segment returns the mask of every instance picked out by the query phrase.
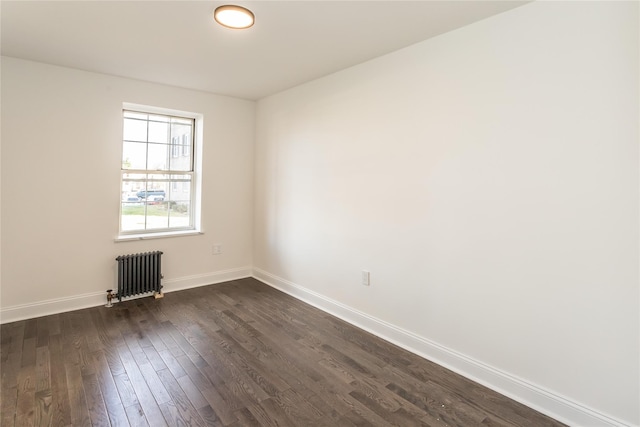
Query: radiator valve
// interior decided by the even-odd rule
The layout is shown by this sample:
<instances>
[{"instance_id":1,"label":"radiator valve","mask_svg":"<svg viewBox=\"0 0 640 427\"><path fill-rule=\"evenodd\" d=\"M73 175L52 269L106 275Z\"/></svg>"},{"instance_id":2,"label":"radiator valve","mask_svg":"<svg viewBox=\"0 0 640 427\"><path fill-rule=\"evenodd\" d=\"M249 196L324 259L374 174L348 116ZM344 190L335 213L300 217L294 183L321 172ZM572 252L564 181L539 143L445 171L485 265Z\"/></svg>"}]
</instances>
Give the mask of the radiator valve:
<instances>
[{"instance_id":1,"label":"radiator valve","mask_svg":"<svg viewBox=\"0 0 640 427\"><path fill-rule=\"evenodd\" d=\"M107 304L104 306L107 307L113 307L112 300L115 296L112 293L112 289L110 289L106 291L107 293Z\"/></svg>"}]
</instances>

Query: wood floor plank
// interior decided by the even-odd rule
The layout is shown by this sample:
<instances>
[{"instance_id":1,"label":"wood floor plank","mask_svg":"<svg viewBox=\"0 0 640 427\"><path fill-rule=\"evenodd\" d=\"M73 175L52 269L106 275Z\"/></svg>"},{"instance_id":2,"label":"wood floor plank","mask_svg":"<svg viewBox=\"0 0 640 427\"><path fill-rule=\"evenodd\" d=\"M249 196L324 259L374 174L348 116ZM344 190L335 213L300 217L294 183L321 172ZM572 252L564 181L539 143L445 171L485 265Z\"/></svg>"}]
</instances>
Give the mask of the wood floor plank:
<instances>
[{"instance_id":1,"label":"wood floor plank","mask_svg":"<svg viewBox=\"0 0 640 427\"><path fill-rule=\"evenodd\" d=\"M37 336L36 347L44 347L48 346L49 340L49 322L47 318L44 317L36 319Z\"/></svg>"},{"instance_id":2,"label":"wood floor plank","mask_svg":"<svg viewBox=\"0 0 640 427\"><path fill-rule=\"evenodd\" d=\"M258 404L251 405L248 409L261 426L278 427L297 427L294 423L278 405L270 398L269 398L262 401Z\"/></svg>"},{"instance_id":3,"label":"wood floor plank","mask_svg":"<svg viewBox=\"0 0 640 427\"><path fill-rule=\"evenodd\" d=\"M125 407L125 409L129 424L132 427L149 427L149 425L144 414L142 407L137 403L136 404Z\"/></svg>"},{"instance_id":4,"label":"wood floor plank","mask_svg":"<svg viewBox=\"0 0 640 427\"><path fill-rule=\"evenodd\" d=\"M125 409L129 406L136 405L140 405L132 384L120 357L120 354L117 346L111 346L104 349L103 353L106 359L108 369L110 372L114 382L122 404ZM113 341L125 346L124 340L120 335L120 339L116 339Z\"/></svg>"},{"instance_id":5,"label":"wood floor plank","mask_svg":"<svg viewBox=\"0 0 640 427\"><path fill-rule=\"evenodd\" d=\"M423 426L562 427L561 423L347 323L252 279L248 278L168 294L162 299L137 299L116 303L113 308L98 307L0 325L1 427L20 426L204 426L227 427L264 426Z\"/></svg>"},{"instance_id":6,"label":"wood floor plank","mask_svg":"<svg viewBox=\"0 0 640 427\"><path fill-rule=\"evenodd\" d=\"M36 392L50 389L50 357L48 343L48 337L47 339L47 345L43 347L37 347L36 352L36 381L35 388Z\"/></svg>"},{"instance_id":7,"label":"wood floor plank","mask_svg":"<svg viewBox=\"0 0 640 427\"><path fill-rule=\"evenodd\" d=\"M48 328L40 328L40 322L37 323L39 325L37 342L43 343L43 346L37 347L36 352L35 392L35 417L34 426L50 426L53 418L52 396L50 378L50 362ZM46 331L46 338L40 335L42 330Z\"/></svg>"},{"instance_id":8,"label":"wood floor plank","mask_svg":"<svg viewBox=\"0 0 640 427\"><path fill-rule=\"evenodd\" d=\"M143 363L137 365L151 391L156 401L159 404L165 403L171 400L171 397L156 372L153 368L150 363Z\"/></svg>"},{"instance_id":9,"label":"wood floor plank","mask_svg":"<svg viewBox=\"0 0 640 427\"><path fill-rule=\"evenodd\" d=\"M93 318L90 314L94 311L90 309L83 310L79 310L77 313L79 314L82 325L82 330L86 339L89 354L102 349L104 349L105 345L102 340L99 332L94 322Z\"/></svg>"},{"instance_id":10,"label":"wood floor plank","mask_svg":"<svg viewBox=\"0 0 640 427\"><path fill-rule=\"evenodd\" d=\"M182 351L188 356L193 359L198 358L199 354L194 348L186 339L175 326L172 322L164 322L163 324L164 328Z\"/></svg>"},{"instance_id":11,"label":"wood floor plank","mask_svg":"<svg viewBox=\"0 0 640 427\"><path fill-rule=\"evenodd\" d=\"M396 394L403 399L415 406L423 410L427 415L427 419L434 421L443 421L448 424L455 425L482 425L486 420L490 419L486 413L477 412L469 405L463 405L460 411L454 402L442 402L434 399L435 396L441 396L437 391L426 393L412 393L393 383L387 385L388 389ZM499 420L491 419L493 425L506 427L513 426L512 424L507 424Z\"/></svg>"},{"instance_id":12,"label":"wood floor plank","mask_svg":"<svg viewBox=\"0 0 640 427\"><path fill-rule=\"evenodd\" d=\"M154 370L158 371L163 370L168 368L164 362L164 361L158 353L155 347L153 345L151 346L143 347L143 351L152 366Z\"/></svg>"},{"instance_id":13,"label":"wood floor plank","mask_svg":"<svg viewBox=\"0 0 640 427\"><path fill-rule=\"evenodd\" d=\"M10 352L17 352L21 351L26 327L26 321L21 322L14 322L0 325L0 354L4 354Z\"/></svg>"},{"instance_id":14,"label":"wood floor plank","mask_svg":"<svg viewBox=\"0 0 640 427\"><path fill-rule=\"evenodd\" d=\"M245 373L270 396L273 397L279 393L291 387L276 374L273 374L269 367L256 358L252 358L251 353L247 352L241 345L234 340L234 337L221 330L218 332L223 340L220 347L235 360L239 368Z\"/></svg>"},{"instance_id":15,"label":"wood floor plank","mask_svg":"<svg viewBox=\"0 0 640 427\"><path fill-rule=\"evenodd\" d=\"M24 329L24 339L34 338L37 337L37 324L38 320L37 318L35 319L29 319L24 321L25 328Z\"/></svg>"},{"instance_id":16,"label":"wood floor plank","mask_svg":"<svg viewBox=\"0 0 640 427\"><path fill-rule=\"evenodd\" d=\"M60 322L58 321L58 327L51 327L50 332L54 331L59 333L51 335L49 339L49 351L51 371L52 416L52 426L67 426L71 424L71 411L69 401L67 379L64 367L64 359L62 347L62 339L60 335ZM54 318L59 320L59 316L53 316Z\"/></svg>"},{"instance_id":17,"label":"wood floor plank","mask_svg":"<svg viewBox=\"0 0 640 427\"><path fill-rule=\"evenodd\" d=\"M212 348L215 353L206 354L202 356L209 366L203 368L204 372L209 374L209 378L213 377L212 384L221 383L225 385L237 399L243 402L245 406L267 399L270 396L246 374L236 367L234 358L228 356L226 352L219 347L213 346Z\"/></svg>"},{"instance_id":18,"label":"wood floor plank","mask_svg":"<svg viewBox=\"0 0 640 427\"><path fill-rule=\"evenodd\" d=\"M33 326L29 334L30 338L25 338L22 351L22 356L17 380L16 425L33 425L35 412L36 372L36 347L35 322L32 322ZM25 328L25 337L27 336L27 328Z\"/></svg>"},{"instance_id":19,"label":"wood floor plank","mask_svg":"<svg viewBox=\"0 0 640 427\"><path fill-rule=\"evenodd\" d=\"M34 426L43 427L48 427L53 425L53 410L52 403L53 399L52 394L50 389L35 391L35 415Z\"/></svg>"},{"instance_id":20,"label":"wood floor plank","mask_svg":"<svg viewBox=\"0 0 640 427\"><path fill-rule=\"evenodd\" d=\"M173 414L176 420L180 420L180 424L191 426L196 426L203 427L204 423L200 415L180 386L167 368L166 369L158 372L158 376L168 391L171 397L171 401L175 406L176 411Z\"/></svg>"},{"instance_id":21,"label":"wood floor plank","mask_svg":"<svg viewBox=\"0 0 640 427\"><path fill-rule=\"evenodd\" d=\"M178 383L186 395L193 406L197 409L204 408L202 407L210 406L209 403L202 394L198 388L191 380L189 376L184 376L176 379Z\"/></svg>"},{"instance_id":22,"label":"wood floor plank","mask_svg":"<svg viewBox=\"0 0 640 427\"><path fill-rule=\"evenodd\" d=\"M5 426L11 426L15 425L18 399L18 378L21 364L24 332L25 326L25 322L18 322L14 323L0 326L0 348L2 356L0 361L1 365L0 370L1 377L0 386L1 399L0 408L0 425Z\"/></svg>"},{"instance_id":23,"label":"wood floor plank","mask_svg":"<svg viewBox=\"0 0 640 427\"><path fill-rule=\"evenodd\" d=\"M109 368L104 351L97 351L93 353L94 364L101 393L107 409L108 416L112 426L119 425L128 425L127 417L112 373Z\"/></svg>"},{"instance_id":24,"label":"wood floor plank","mask_svg":"<svg viewBox=\"0 0 640 427\"><path fill-rule=\"evenodd\" d=\"M129 350L128 346L124 345L117 348L127 375L135 392L138 401L144 412L148 423L153 427L166 425L165 419L159 405L154 398L152 393L144 377Z\"/></svg>"},{"instance_id":25,"label":"wood floor plank","mask_svg":"<svg viewBox=\"0 0 640 427\"><path fill-rule=\"evenodd\" d=\"M352 391L348 393L341 392L335 395L337 399L346 410L343 411L346 418L358 425L389 426L393 425L378 414L377 409L367 406L366 402L363 402L351 395Z\"/></svg>"},{"instance_id":26,"label":"wood floor plank","mask_svg":"<svg viewBox=\"0 0 640 427\"><path fill-rule=\"evenodd\" d=\"M159 356L161 357L163 361L166 366L177 379L187 374L183 367L181 365L176 359L169 349L165 349L158 352Z\"/></svg>"},{"instance_id":27,"label":"wood floor plank","mask_svg":"<svg viewBox=\"0 0 640 427\"><path fill-rule=\"evenodd\" d=\"M61 324L60 315L58 314L53 314L55 315L46 316L47 322L49 326L49 335L51 336L56 335L60 335L61 333Z\"/></svg>"},{"instance_id":28,"label":"wood floor plank","mask_svg":"<svg viewBox=\"0 0 640 427\"><path fill-rule=\"evenodd\" d=\"M278 394L272 399L282 410L296 425L315 425L319 424L319 421L324 415L319 409L315 407L306 399L303 396L292 389L288 389Z\"/></svg>"},{"instance_id":29,"label":"wood floor plank","mask_svg":"<svg viewBox=\"0 0 640 427\"><path fill-rule=\"evenodd\" d=\"M171 401L160 404L160 409L166 421L166 425L171 426L191 426L185 422L178 410L175 402Z\"/></svg>"},{"instance_id":30,"label":"wood floor plank","mask_svg":"<svg viewBox=\"0 0 640 427\"><path fill-rule=\"evenodd\" d=\"M0 426L14 426L16 422L17 408L17 400L18 392L17 387L7 387L2 389L2 396L0 420Z\"/></svg>"},{"instance_id":31,"label":"wood floor plank","mask_svg":"<svg viewBox=\"0 0 640 427\"><path fill-rule=\"evenodd\" d=\"M82 375L82 381L86 399L87 406L92 425L103 426L110 426L109 418L104 401L101 394L97 376L96 374Z\"/></svg>"},{"instance_id":32,"label":"wood floor plank","mask_svg":"<svg viewBox=\"0 0 640 427\"><path fill-rule=\"evenodd\" d=\"M420 419L428 415L423 409L402 398L397 394L385 387L385 381L379 381L379 379L374 379L362 378L351 384L355 392L361 393L374 401L379 406L385 410L391 412L399 411L408 413L413 419Z\"/></svg>"},{"instance_id":33,"label":"wood floor plank","mask_svg":"<svg viewBox=\"0 0 640 427\"><path fill-rule=\"evenodd\" d=\"M414 425L418 426L423 424L419 418L412 417L412 416L404 411L399 410L391 411L380 404L380 400L373 399L371 396L368 396L358 390L354 390L349 394L365 406L371 411L375 413L383 419L393 425L400 426L405 426Z\"/></svg>"},{"instance_id":34,"label":"wood floor plank","mask_svg":"<svg viewBox=\"0 0 640 427\"><path fill-rule=\"evenodd\" d=\"M201 390L208 388L213 387L213 384L202 372L186 354L184 354L175 359L185 373L196 386ZM197 360L201 359L199 357ZM202 365L202 362L199 363ZM202 360L206 363L206 361Z\"/></svg>"},{"instance_id":35,"label":"wood floor plank","mask_svg":"<svg viewBox=\"0 0 640 427\"><path fill-rule=\"evenodd\" d=\"M67 382L67 393L69 402L71 423L75 426L87 426L91 425L90 417L83 383L79 364L64 364Z\"/></svg>"},{"instance_id":36,"label":"wood floor plank","mask_svg":"<svg viewBox=\"0 0 640 427\"><path fill-rule=\"evenodd\" d=\"M89 348L89 339L93 342L97 338L94 336L89 337L92 331L87 326L82 311L67 313L64 317L63 324L65 329L63 335L63 346L65 349L65 363L76 364L79 366L82 375L88 375L95 374L94 367L90 356L91 352Z\"/></svg>"},{"instance_id":37,"label":"wood floor plank","mask_svg":"<svg viewBox=\"0 0 640 427\"><path fill-rule=\"evenodd\" d=\"M142 299L134 301L131 301L132 305L131 307L141 331L143 335L144 341L141 341L141 347L146 348L152 346L158 351L166 349L166 346L158 335L157 330L160 324L151 311Z\"/></svg>"},{"instance_id":38,"label":"wood floor plank","mask_svg":"<svg viewBox=\"0 0 640 427\"><path fill-rule=\"evenodd\" d=\"M237 427L260 427L262 426L251 412L247 408L243 408L236 411L234 415L237 419L237 421L231 424L228 424L228 426Z\"/></svg>"},{"instance_id":39,"label":"wood floor plank","mask_svg":"<svg viewBox=\"0 0 640 427\"><path fill-rule=\"evenodd\" d=\"M35 336L28 337L27 339L26 334L23 343L22 351L21 366L23 368L29 366L35 366L36 358L36 346L37 340Z\"/></svg>"},{"instance_id":40,"label":"wood floor plank","mask_svg":"<svg viewBox=\"0 0 640 427\"><path fill-rule=\"evenodd\" d=\"M220 419L225 426L227 426L235 423L239 420L236 414L237 409L245 408L237 402L223 384L219 384L217 385L200 391L202 395L209 404L212 409ZM223 389L222 393L218 390L221 388Z\"/></svg>"},{"instance_id":41,"label":"wood floor plank","mask_svg":"<svg viewBox=\"0 0 640 427\"><path fill-rule=\"evenodd\" d=\"M210 405L205 405L207 406L202 407L197 410L203 421L206 426L216 427L220 427L224 426L224 425L218 416Z\"/></svg>"},{"instance_id":42,"label":"wood floor plank","mask_svg":"<svg viewBox=\"0 0 640 427\"><path fill-rule=\"evenodd\" d=\"M118 374L113 376L114 381L120 397L122 404L125 409L130 406L134 406L139 405L139 402L131 381L128 376L125 371L125 373Z\"/></svg>"},{"instance_id":43,"label":"wood floor plank","mask_svg":"<svg viewBox=\"0 0 640 427\"><path fill-rule=\"evenodd\" d=\"M102 349L106 351L108 349L122 344L122 337L118 330L111 325L108 325L105 321L102 312L109 310L103 307L88 311L90 316L98 334L98 338L102 345Z\"/></svg>"}]
</instances>

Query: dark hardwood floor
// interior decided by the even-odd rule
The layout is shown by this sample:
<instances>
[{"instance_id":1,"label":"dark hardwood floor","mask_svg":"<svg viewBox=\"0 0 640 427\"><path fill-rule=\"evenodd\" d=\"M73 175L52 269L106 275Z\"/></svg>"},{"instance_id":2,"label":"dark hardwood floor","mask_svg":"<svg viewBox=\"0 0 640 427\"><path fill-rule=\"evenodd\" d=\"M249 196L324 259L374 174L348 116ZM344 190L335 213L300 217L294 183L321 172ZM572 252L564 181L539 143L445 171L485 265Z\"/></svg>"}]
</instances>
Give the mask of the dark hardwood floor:
<instances>
[{"instance_id":1,"label":"dark hardwood floor","mask_svg":"<svg viewBox=\"0 0 640 427\"><path fill-rule=\"evenodd\" d=\"M99 307L6 324L1 327L1 426L242 426L558 426L563 425L541 414L252 279L246 279L167 294L164 299L143 298L117 304L112 308Z\"/></svg>"}]
</instances>

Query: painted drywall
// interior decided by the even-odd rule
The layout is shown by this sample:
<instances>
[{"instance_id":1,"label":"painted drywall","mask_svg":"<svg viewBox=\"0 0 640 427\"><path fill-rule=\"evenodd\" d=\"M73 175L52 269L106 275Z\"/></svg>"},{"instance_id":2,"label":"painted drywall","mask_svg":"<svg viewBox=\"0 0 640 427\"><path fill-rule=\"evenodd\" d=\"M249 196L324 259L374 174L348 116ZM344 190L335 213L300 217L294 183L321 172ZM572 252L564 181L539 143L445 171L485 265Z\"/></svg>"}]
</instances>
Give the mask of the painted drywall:
<instances>
[{"instance_id":1,"label":"painted drywall","mask_svg":"<svg viewBox=\"0 0 640 427\"><path fill-rule=\"evenodd\" d=\"M253 156L255 103L221 96L3 57L2 62L1 136L2 140L2 313L10 318L74 308L74 304L94 305L96 295L116 286L116 255L153 250L163 250L163 271L167 288L211 282L219 272L226 279L235 273L249 275L252 262ZM202 235L117 243L120 190L120 174L123 102L146 105L204 114L202 189ZM222 255L212 256L212 244L223 244Z\"/></svg>"},{"instance_id":2,"label":"painted drywall","mask_svg":"<svg viewBox=\"0 0 640 427\"><path fill-rule=\"evenodd\" d=\"M259 101L257 106L254 243L254 268L266 278L412 334L554 398L614 423L640 425L639 405L638 166L638 4L634 2L536 2ZM361 285L361 270L371 271L371 285Z\"/></svg>"}]
</instances>

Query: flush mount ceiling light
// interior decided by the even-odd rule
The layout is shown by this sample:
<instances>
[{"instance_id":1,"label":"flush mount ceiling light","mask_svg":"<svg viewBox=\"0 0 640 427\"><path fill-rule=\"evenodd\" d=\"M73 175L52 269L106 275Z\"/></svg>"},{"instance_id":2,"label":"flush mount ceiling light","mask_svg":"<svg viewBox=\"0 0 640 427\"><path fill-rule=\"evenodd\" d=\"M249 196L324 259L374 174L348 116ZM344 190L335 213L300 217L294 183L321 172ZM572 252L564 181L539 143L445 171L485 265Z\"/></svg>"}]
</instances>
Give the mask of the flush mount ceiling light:
<instances>
[{"instance_id":1,"label":"flush mount ceiling light","mask_svg":"<svg viewBox=\"0 0 640 427\"><path fill-rule=\"evenodd\" d=\"M243 7L235 5L224 5L216 8L214 12L214 18L220 25L234 29L244 29L253 26L255 19L254 14L249 10Z\"/></svg>"}]
</instances>

